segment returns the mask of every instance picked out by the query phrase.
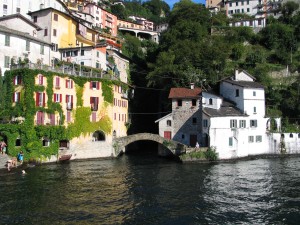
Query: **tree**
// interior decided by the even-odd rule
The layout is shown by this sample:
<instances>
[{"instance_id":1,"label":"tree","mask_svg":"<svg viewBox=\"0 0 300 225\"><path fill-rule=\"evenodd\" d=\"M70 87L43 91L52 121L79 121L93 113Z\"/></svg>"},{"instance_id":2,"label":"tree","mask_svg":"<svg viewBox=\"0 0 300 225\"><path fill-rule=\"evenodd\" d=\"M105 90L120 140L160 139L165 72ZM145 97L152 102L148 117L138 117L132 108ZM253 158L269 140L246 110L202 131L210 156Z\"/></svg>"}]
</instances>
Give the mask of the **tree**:
<instances>
[{"instance_id":1,"label":"tree","mask_svg":"<svg viewBox=\"0 0 300 225\"><path fill-rule=\"evenodd\" d=\"M126 9L120 4L114 4L116 5L112 5L111 8L111 12L115 15L116 15L118 19L126 20L128 17L128 15Z\"/></svg>"}]
</instances>

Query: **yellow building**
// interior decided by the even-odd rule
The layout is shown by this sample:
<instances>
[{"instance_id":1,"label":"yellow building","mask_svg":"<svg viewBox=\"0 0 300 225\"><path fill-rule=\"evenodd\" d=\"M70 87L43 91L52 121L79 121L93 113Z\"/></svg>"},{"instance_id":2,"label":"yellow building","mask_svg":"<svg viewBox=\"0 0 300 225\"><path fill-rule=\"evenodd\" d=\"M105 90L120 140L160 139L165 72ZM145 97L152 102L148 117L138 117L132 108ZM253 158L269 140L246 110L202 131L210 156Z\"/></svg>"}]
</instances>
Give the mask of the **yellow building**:
<instances>
[{"instance_id":1,"label":"yellow building","mask_svg":"<svg viewBox=\"0 0 300 225\"><path fill-rule=\"evenodd\" d=\"M43 147L50 147L53 141L59 141L59 148L57 156L53 156L50 161L56 161L57 158L67 154L72 155L72 159L92 158L103 157L110 157L115 155L114 149L112 145L112 141L114 137L127 136L127 131L126 124L128 120L128 99L124 97L124 91L121 86L125 84L120 81L105 79L82 77L58 74L50 72L39 72L37 75L34 70L29 70L23 74L13 75L13 106L20 104L26 105L25 101L29 100L24 98L25 91L31 90L33 103L32 109L35 113L33 117L33 122L34 126L48 127L46 126L63 127L65 130L62 139L52 140L48 137L43 137ZM32 82L34 87L25 86ZM31 76L35 73L34 77Z\"/></svg>"}]
</instances>

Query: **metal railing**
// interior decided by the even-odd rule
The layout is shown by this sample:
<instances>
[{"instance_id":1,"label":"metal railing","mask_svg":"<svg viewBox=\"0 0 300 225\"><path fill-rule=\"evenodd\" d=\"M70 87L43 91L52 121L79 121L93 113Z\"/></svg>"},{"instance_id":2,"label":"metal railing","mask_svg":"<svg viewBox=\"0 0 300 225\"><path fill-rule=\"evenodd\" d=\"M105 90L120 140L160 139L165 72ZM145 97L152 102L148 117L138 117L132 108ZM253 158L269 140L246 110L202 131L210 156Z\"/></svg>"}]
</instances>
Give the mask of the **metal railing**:
<instances>
[{"instance_id":1,"label":"metal railing","mask_svg":"<svg viewBox=\"0 0 300 225\"><path fill-rule=\"evenodd\" d=\"M27 68L30 69L36 69L58 73L67 74L73 76L77 76L91 78L99 78L113 80L118 80L118 78L105 72L100 72L102 73L97 72L92 69L91 70L87 72L82 70L77 70L71 65L64 64L58 67L56 66L51 66L40 64L31 63L28 63L24 64L15 64L10 66L11 70Z\"/></svg>"}]
</instances>

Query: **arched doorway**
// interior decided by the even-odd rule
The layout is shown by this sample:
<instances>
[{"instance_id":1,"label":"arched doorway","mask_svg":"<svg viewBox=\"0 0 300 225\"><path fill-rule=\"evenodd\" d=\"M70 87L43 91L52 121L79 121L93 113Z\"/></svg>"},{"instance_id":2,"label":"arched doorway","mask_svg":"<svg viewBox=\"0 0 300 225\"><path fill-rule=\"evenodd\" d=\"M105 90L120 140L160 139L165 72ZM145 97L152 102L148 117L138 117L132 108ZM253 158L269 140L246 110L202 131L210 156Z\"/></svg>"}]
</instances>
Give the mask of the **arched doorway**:
<instances>
[{"instance_id":1,"label":"arched doorway","mask_svg":"<svg viewBox=\"0 0 300 225\"><path fill-rule=\"evenodd\" d=\"M105 141L105 136L104 132L103 132L99 130L98 130L94 132L93 135L93 140L96 141Z\"/></svg>"}]
</instances>

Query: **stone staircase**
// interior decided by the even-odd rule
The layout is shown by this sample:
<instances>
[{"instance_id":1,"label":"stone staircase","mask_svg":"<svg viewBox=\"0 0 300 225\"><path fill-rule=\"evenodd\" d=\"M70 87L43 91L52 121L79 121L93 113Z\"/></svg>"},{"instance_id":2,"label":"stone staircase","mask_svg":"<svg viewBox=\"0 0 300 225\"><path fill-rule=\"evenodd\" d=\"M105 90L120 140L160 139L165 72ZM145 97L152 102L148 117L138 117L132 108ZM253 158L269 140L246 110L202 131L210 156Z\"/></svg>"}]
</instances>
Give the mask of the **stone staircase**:
<instances>
[{"instance_id":1,"label":"stone staircase","mask_svg":"<svg viewBox=\"0 0 300 225\"><path fill-rule=\"evenodd\" d=\"M5 169L8 167L5 166L8 159L9 161L10 157L9 156L0 154L0 171L1 169Z\"/></svg>"}]
</instances>

